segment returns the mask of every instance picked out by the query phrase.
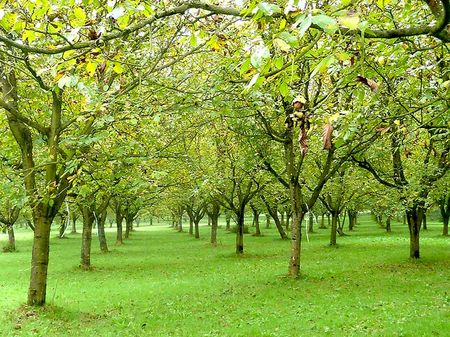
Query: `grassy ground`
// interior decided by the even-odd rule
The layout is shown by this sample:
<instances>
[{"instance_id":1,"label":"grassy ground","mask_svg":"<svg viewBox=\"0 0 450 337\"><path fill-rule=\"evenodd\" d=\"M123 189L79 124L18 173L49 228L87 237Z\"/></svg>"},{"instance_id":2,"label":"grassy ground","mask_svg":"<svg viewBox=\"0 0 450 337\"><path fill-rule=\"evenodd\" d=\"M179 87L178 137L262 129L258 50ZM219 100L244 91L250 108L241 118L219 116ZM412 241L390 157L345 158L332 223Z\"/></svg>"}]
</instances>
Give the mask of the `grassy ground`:
<instances>
[{"instance_id":1,"label":"grassy ground","mask_svg":"<svg viewBox=\"0 0 450 337\"><path fill-rule=\"evenodd\" d=\"M31 234L20 229L17 234L19 253L0 254L0 336L112 336L280 336L450 336L450 238L441 238L439 224L429 224L430 230L422 232L421 247L422 259L414 262L408 259L408 239L405 226L393 223L393 233L387 234L367 218L348 236L338 238L339 248L328 248L328 229L310 235L310 242L304 242L302 261L303 278L294 281L285 277L289 255L289 242L279 240L274 228L264 231L264 237L245 236L245 255L237 258L234 253L234 235L219 229L219 246L214 248L208 244L209 227L201 227L201 239L197 240L184 233L176 233L164 225L138 228L123 246L117 247L112 245L114 233L109 231L111 253L104 255L99 252L98 243L94 241L92 259L95 269L87 273L78 269L80 235L69 235L68 239L52 239L47 296L49 304L43 309L32 309L24 306L28 284L31 243ZM7 239L2 235L1 244Z\"/></svg>"}]
</instances>

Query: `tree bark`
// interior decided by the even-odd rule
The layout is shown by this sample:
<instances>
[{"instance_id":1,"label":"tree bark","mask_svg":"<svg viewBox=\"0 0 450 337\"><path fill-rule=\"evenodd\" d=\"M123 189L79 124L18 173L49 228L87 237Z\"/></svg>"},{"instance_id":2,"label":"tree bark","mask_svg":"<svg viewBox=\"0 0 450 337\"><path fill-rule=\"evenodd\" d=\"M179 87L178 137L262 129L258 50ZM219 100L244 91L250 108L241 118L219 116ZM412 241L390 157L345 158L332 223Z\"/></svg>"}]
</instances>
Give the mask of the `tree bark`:
<instances>
[{"instance_id":1,"label":"tree bark","mask_svg":"<svg viewBox=\"0 0 450 337\"><path fill-rule=\"evenodd\" d=\"M116 245L122 245L123 243L123 227L122 229L123 219L124 217L120 208L120 207L116 208L115 212L116 220L117 231L116 240Z\"/></svg>"},{"instance_id":2,"label":"tree bark","mask_svg":"<svg viewBox=\"0 0 450 337\"><path fill-rule=\"evenodd\" d=\"M293 181L293 179L290 179L290 197L292 208L292 216L291 239L291 254L288 271L289 276L296 278L300 276L301 260L301 224L303 220L303 214L301 202L300 185L299 187L298 181Z\"/></svg>"},{"instance_id":3,"label":"tree bark","mask_svg":"<svg viewBox=\"0 0 450 337\"><path fill-rule=\"evenodd\" d=\"M387 216L386 221L386 225L385 223L386 230L387 232L391 232L391 217L389 216Z\"/></svg>"},{"instance_id":4,"label":"tree bark","mask_svg":"<svg viewBox=\"0 0 450 337\"><path fill-rule=\"evenodd\" d=\"M92 232L93 224L95 219L94 214L91 208L83 206L82 208L83 224L82 238L81 255L81 260L80 267L85 270L89 270L91 267L91 259L90 261L91 256L92 236Z\"/></svg>"},{"instance_id":5,"label":"tree bark","mask_svg":"<svg viewBox=\"0 0 450 337\"><path fill-rule=\"evenodd\" d=\"M326 229L325 222L325 215L323 212L321 215L321 219L319 228L322 229Z\"/></svg>"},{"instance_id":6,"label":"tree bark","mask_svg":"<svg viewBox=\"0 0 450 337\"><path fill-rule=\"evenodd\" d=\"M33 216L35 229L34 232L34 236L32 252L31 269L30 281L27 304L34 306L41 306L45 304L46 296L47 276L49 257L49 246L50 230L52 219L39 214Z\"/></svg>"},{"instance_id":7,"label":"tree bark","mask_svg":"<svg viewBox=\"0 0 450 337\"><path fill-rule=\"evenodd\" d=\"M448 227L450 215L450 194L445 196L439 200L439 206L441 214L443 221L443 236L449 236Z\"/></svg>"},{"instance_id":8,"label":"tree bark","mask_svg":"<svg viewBox=\"0 0 450 337\"><path fill-rule=\"evenodd\" d=\"M225 214L226 224L226 230L229 231L231 227L230 224L231 220L231 216L230 212L226 212Z\"/></svg>"},{"instance_id":9,"label":"tree bark","mask_svg":"<svg viewBox=\"0 0 450 337\"><path fill-rule=\"evenodd\" d=\"M8 244L2 249L6 252L15 252L16 250L16 243L15 238L14 229L13 225L7 225L8 240Z\"/></svg>"},{"instance_id":10,"label":"tree bark","mask_svg":"<svg viewBox=\"0 0 450 337\"><path fill-rule=\"evenodd\" d=\"M199 221L194 221L194 231L195 229L194 237L197 239L201 238L200 237L199 230Z\"/></svg>"},{"instance_id":11,"label":"tree bark","mask_svg":"<svg viewBox=\"0 0 450 337\"><path fill-rule=\"evenodd\" d=\"M336 213L332 213L331 222L330 244L330 246L336 246L337 242L337 236L338 218L338 214Z\"/></svg>"},{"instance_id":12,"label":"tree bark","mask_svg":"<svg viewBox=\"0 0 450 337\"><path fill-rule=\"evenodd\" d=\"M237 217L236 241L236 254L243 254L244 252L243 234L244 230L244 224L245 218L244 220L245 212L245 211L241 206L236 215Z\"/></svg>"},{"instance_id":13,"label":"tree bark","mask_svg":"<svg viewBox=\"0 0 450 337\"><path fill-rule=\"evenodd\" d=\"M253 220L253 224L255 228L255 232L254 236L261 236L260 225L259 219L260 213L257 208L256 208L252 206Z\"/></svg>"},{"instance_id":14,"label":"tree bark","mask_svg":"<svg viewBox=\"0 0 450 337\"><path fill-rule=\"evenodd\" d=\"M218 224L220 213L220 207L219 203L215 202L212 202L212 208L208 210L208 214L211 219L211 232L210 243L214 246L218 245L217 244L217 234Z\"/></svg>"},{"instance_id":15,"label":"tree bark","mask_svg":"<svg viewBox=\"0 0 450 337\"><path fill-rule=\"evenodd\" d=\"M189 235L192 235L190 236L194 235L194 224L193 217L192 219L189 215Z\"/></svg>"},{"instance_id":16,"label":"tree bark","mask_svg":"<svg viewBox=\"0 0 450 337\"><path fill-rule=\"evenodd\" d=\"M419 208L416 205L411 208L406 210L407 221L409 230L410 238L410 257L414 259L420 259L420 230L422 222L423 211Z\"/></svg>"},{"instance_id":17,"label":"tree bark","mask_svg":"<svg viewBox=\"0 0 450 337\"><path fill-rule=\"evenodd\" d=\"M268 213L265 213L266 223L266 229L269 229L270 227L270 217Z\"/></svg>"},{"instance_id":18,"label":"tree bark","mask_svg":"<svg viewBox=\"0 0 450 337\"><path fill-rule=\"evenodd\" d=\"M107 216L107 210L105 207L105 209L98 217L98 237L99 241L100 249L102 253L108 253L109 251L108 249L106 236L105 231L105 224Z\"/></svg>"}]
</instances>

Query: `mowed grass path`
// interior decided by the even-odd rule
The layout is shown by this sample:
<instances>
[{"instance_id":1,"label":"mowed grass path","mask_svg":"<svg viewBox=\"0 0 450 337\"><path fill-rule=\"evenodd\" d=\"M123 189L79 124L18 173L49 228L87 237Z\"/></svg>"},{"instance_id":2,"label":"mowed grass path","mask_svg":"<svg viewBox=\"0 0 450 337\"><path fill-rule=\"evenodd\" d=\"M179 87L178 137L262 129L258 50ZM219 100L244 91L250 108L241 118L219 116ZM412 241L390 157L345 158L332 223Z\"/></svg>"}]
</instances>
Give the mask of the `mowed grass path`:
<instances>
[{"instance_id":1,"label":"mowed grass path","mask_svg":"<svg viewBox=\"0 0 450 337\"><path fill-rule=\"evenodd\" d=\"M310 242L304 241L302 260L302 278L296 281L286 278L290 242L280 240L274 228L263 230L264 237L245 236L245 255L238 257L234 254L234 235L219 229L219 247L211 247L208 241L209 227L201 226L201 239L197 240L184 233L176 233L165 225L137 228L123 246L113 246L114 232L108 232L111 254L101 254L94 235L92 259L95 270L87 272L78 269L81 235L69 235L68 239L52 239L47 296L48 304L45 309L32 309L25 306L29 274L31 247L31 233L18 230L18 253L0 254L0 336L115 336L339 336L450 336L450 238L441 237L441 225L429 224L430 230L422 232L420 261L408 260L408 239L406 226L393 223L393 233L387 234L366 217L350 236L338 238L339 248L327 247L329 230L319 230L310 236Z\"/></svg>"}]
</instances>

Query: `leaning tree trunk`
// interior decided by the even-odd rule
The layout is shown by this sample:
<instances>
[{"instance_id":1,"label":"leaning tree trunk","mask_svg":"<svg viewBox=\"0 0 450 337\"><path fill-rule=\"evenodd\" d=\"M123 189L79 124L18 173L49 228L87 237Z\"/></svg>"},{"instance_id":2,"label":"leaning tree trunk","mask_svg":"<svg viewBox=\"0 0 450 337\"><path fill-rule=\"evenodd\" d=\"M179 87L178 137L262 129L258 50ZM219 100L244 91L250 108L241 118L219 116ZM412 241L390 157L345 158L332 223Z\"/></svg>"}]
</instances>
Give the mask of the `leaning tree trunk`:
<instances>
[{"instance_id":1,"label":"leaning tree trunk","mask_svg":"<svg viewBox=\"0 0 450 337\"><path fill-rule=\"evenodd\" d=\"M105 231L105 224L107 215L107 211L106 209L99 215L98 222L98 237L99 241L100 249L102 253L108 253L109 251L108 249L106 236Z\"/></svg>"},{"instance_id":2,"label":"leaning tree trunk","mask_svg":"<svg viewBox=\"0 0 450 337\"><path fill-rule=\"evenodd\" d=\"M52 219L42 215L33 215L34 223L34 236L32 252L31 269L30 283L29 287L27 304L33 306L37 305L40 306L45 305L47 280L47 276L49 257L49 247L50 231Z\"/></svg>"},{"instance_id":3,"label":"leaning tree trunk","mask_svg":"<svg viewBox=\"0 0 450 337\"><path fill-rule=\"evenodd\" d=\"M92 236L92 232L93 224L95 219L94 214L89 207L83 207L82 213L83 215L83 228L82 235L81 258L81 262L80 267L85 270L89 270L91 267L91 262L90 258L91 256Z\"/></svg>"}]
</instances>

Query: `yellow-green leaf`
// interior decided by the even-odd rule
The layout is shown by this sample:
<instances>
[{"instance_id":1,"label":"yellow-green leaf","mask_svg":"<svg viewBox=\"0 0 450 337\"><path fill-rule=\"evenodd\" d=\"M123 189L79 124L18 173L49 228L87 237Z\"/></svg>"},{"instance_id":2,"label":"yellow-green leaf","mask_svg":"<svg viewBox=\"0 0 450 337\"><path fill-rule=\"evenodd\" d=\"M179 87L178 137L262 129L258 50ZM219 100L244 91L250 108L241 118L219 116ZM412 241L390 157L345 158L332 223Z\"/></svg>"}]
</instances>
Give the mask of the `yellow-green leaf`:
<instances>
[{"instance_id":1,"label":"yellow-green leaf","mask_svg":"<svg viewBox=\"0 0 450 337\"><path fill-rule=\"evenodd\" d=\"M343 16L338 18L339 23L343 26L349 28L350 30L354 30L357 29L359 24L360 20L359 16Z\"/></svg>"},{"instance_id":2,"label":"yellow-green leaf","mask_svg":"<svg viewBox=\"0 0 450 337\"><path fill-rule=\"evenodd\" d=\"M113 66L113 71L117 73L117 74L121 74L125 71L124 70L121 64L119 63L115 63L114 68Z\"/></svg>"},{"instance_id":3,"label":"yellow-green leaf","mask_svg":"<svg viewBox=\"0 0 450 337\"><path fill-rule=\"evenodd\" d=\"M97 66L97 64L92 62L90 62L86 64L86 70L89 75L89 76L93 76L95 73Z\"/></svg>"}]
</instances>

